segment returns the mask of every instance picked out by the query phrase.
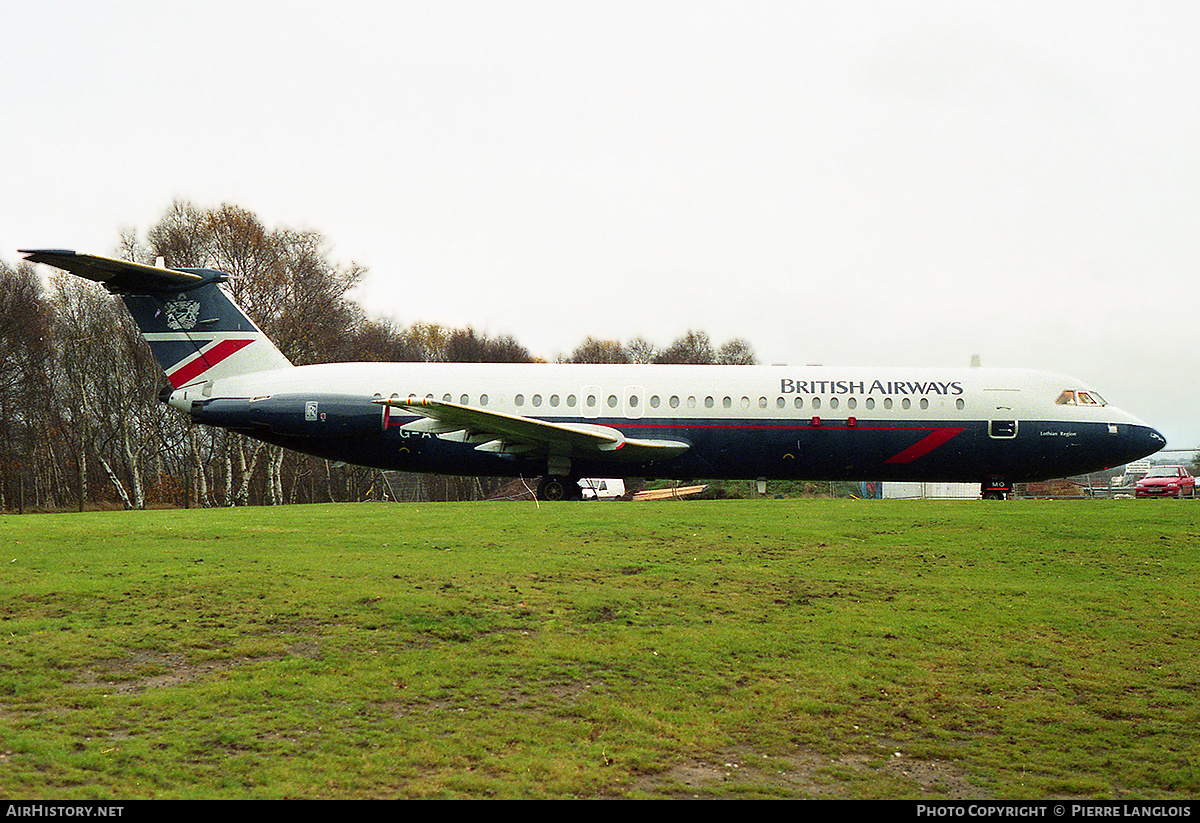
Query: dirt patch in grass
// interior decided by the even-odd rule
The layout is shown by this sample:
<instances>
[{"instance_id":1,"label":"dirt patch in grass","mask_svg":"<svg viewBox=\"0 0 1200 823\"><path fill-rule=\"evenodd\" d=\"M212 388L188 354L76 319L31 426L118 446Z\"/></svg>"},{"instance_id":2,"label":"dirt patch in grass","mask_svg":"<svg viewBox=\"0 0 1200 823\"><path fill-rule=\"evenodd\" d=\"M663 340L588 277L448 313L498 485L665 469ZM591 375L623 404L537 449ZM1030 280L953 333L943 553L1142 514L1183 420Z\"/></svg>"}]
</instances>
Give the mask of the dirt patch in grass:
<instances>
[{"instance_id":1,"label":"dirt patch in grass","mask_svg":"<svg viewBox=\"0 0 1200 823\"><path fill-rule=\"evenodd\" d=\"M928 794L957 799L987 799L990 794L970 782L963 770L948 761L912 759L896 755L888 758L880 767L878 758L859 755L832 757L813 751L800 751L784 756L772 756L743 751L730 751L721 759L700 760L678 764L664 773L645 777L636 788L651 794L665 794L678 798L700 798L718 794L728 797L731 792L767 796L827 799L845 798L847 782L861 782L868 784L880 779L895 780L912 784L912 796Z\"/></svg>"},{"instance_id":2,"label":"dirt patch in grass","mask_svg":"<svg viewBox=\"0 0 1200 823\"><path fill-rule=\"evenodd\" d=\"M226 671L251 662L280 659L280 655L266 656L254 658L244 657L205 660L201 662L189 662L185 653L143 650L132 652L126 656L101 659L79 672L79 676L72 685L84 688L108 688L114 693L132 693L181 685L197 681L216 672ZM311 657L315 652L315 643L302 643L288 651L293 656Z\"/></svg>"},{"instance_id":3,"label":"dirt patch in grass","mask_svg":"<svg viewBox=\"0 0 1200 823\"><path fill-rule=\"evenodd\" d=\"M168 687L195 681L212 672L231 668L239 662L234 660L214 660L201 663L188 663L185 654L151 651L137 651L125 656L101 659L79 672L78 678L73 685L84 688L106 688L115 693L129 693Z\"/></svg>"}]
</instances>

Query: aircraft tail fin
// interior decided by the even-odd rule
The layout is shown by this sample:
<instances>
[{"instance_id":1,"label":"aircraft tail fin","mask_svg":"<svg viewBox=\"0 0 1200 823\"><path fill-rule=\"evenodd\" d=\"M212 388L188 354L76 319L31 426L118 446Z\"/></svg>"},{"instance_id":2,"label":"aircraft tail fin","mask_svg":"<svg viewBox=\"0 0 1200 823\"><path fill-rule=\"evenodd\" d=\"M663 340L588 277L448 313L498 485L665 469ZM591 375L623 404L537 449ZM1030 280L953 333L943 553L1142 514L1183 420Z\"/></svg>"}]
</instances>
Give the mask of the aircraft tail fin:
<instances>
[{"instance_id":1,"label":"aircraft tail fin","mask_svg":"<svg viewBox=\"0 0 1200 823\"><path fill-rule=\"evenodd\" d=\"M100 283L124 302L174 389L246 373L286 368L292 365L219 284L228 279L227 274L210 269L164 268L64 250L21 251L30 262L47 264Z\"/></svg>"}]
</instances>

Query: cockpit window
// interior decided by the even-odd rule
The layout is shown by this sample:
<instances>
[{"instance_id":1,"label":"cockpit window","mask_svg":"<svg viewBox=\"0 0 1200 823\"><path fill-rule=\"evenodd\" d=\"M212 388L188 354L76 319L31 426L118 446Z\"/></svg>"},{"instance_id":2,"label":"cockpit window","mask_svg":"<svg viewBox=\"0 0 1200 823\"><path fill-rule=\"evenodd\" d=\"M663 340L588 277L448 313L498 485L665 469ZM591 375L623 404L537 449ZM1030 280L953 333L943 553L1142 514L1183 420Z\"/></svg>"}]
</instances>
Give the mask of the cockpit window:
<instances>
[{"instance_id":1,"label":"cockpit window","mask_svg":"<svg viewBox=\"0 0 1200 823\"><path fill-rule=\"evenodd\" d=\"M1064 390L1055 402L1059 405L1076 405L1099 406L1107 405L1105 400L1096 392L1092 390L1084 391L1068 390Z\"/></svg>"}]
</instances>

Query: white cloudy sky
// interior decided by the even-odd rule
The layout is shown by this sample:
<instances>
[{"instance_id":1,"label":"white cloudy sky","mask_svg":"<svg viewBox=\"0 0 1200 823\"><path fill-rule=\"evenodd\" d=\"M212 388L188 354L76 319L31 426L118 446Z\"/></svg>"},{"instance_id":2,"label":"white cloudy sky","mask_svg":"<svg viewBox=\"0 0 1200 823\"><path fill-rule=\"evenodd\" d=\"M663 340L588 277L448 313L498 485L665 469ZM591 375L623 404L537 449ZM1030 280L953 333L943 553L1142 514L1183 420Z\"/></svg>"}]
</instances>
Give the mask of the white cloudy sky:
<instances>
[{"instance_id":1,"label":"white cloudy sky","mask_svg":"<svg viewBox=\"0 0 1200 823\"><path fill-rule=\"evenodd\" d=\"M1200 279L1200 4L1190 1L709 0L564 0L85 2L1 0L0 258L15 263L17 248L56 247L111 254L122 229L145 232L175 199L248 207L269 225L317 229L329 240L332 259L370 268L357 298L369 313L405 324L420 320L509 334L546 359L568 352L586 337L645 338L664 346L692 327L718 342L744 336L763 362L955 366L979 354L985 365L1034 367L1074 374L1166 433L1172 447L1200 448Z\"/></svg>"}]
</instances>

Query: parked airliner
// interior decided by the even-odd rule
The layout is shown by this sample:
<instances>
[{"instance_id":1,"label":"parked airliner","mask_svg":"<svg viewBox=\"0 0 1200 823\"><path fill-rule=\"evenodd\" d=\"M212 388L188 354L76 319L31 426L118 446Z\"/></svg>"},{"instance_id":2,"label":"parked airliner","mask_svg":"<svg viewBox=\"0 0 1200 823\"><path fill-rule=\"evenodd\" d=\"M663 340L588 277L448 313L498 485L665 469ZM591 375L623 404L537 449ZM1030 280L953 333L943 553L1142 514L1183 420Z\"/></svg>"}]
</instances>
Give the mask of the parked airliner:
<instances>
[{"instance_id":1,"label":"parked airliner","mask_svg":"<svg viewBox=\"0 0 1200 823\"><path fill-rule=\"evenodd\" d=\"M292 365L220 286L229 276L211 269L153 266L60 250L23 251L31 262L51 265L95 281L121 297L168 377L161 398L197 421L311 455L380 469L465 475L541 477L537 493L544 499L579 498L579 477L954 481L980 483L984 498L1003 498L1015 483L1064 477L1120 465L1156 452L1166 444L1159 432L1106 402L1095 390L1073 378L1028 369L427 363Z\"/></svg>"}]
</instances>

